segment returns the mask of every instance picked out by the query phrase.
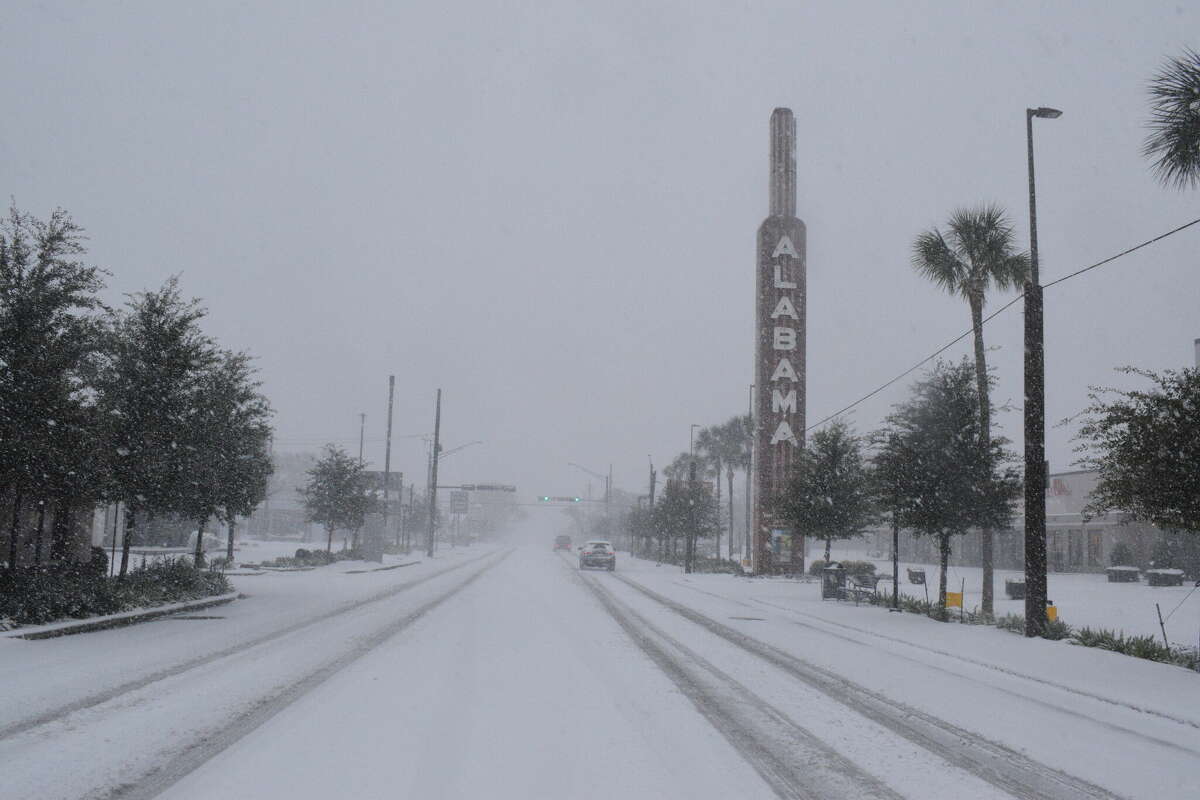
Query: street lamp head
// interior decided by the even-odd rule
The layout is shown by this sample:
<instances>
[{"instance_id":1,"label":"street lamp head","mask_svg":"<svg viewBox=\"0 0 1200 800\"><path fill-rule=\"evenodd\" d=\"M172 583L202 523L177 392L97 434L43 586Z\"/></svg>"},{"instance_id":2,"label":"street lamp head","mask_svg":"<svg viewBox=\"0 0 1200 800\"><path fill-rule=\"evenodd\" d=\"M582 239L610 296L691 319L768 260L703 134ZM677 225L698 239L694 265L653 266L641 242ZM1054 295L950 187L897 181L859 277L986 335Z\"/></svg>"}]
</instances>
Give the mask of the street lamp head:
<instances>
[{"instance_id":1,"label":"street lamp head","mask_svg":"<svg viewBox=\"0 0 1200 800\"><path fill-rule=\"evenodd\" d=\"M1063 112L1057 109L1045 107L1040 107L1036 109L1026 109L1031 116L1042 118L1053 119L1060 117Z\"/></svg>"}]
</instances>

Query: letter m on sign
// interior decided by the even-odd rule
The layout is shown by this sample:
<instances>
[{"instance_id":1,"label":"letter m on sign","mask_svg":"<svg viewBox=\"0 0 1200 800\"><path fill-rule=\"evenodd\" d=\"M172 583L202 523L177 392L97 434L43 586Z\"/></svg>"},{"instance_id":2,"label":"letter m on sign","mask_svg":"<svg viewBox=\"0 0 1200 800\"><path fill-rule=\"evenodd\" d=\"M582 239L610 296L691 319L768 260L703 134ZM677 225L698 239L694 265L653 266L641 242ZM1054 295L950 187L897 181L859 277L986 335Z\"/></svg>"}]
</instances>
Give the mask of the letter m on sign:
<instances>
[{"instance_id":1,"label":"letter m on sign","mask_svg":"<svg viewBox=\"0 0 1200 800\"><path fill-rule=\"evenodd\" d=\"M773 389L771 404L773 413L793 413L797 411L797 393L795 389L791 389L784 393L778 389Z\"/></svg>"}]
</instances>

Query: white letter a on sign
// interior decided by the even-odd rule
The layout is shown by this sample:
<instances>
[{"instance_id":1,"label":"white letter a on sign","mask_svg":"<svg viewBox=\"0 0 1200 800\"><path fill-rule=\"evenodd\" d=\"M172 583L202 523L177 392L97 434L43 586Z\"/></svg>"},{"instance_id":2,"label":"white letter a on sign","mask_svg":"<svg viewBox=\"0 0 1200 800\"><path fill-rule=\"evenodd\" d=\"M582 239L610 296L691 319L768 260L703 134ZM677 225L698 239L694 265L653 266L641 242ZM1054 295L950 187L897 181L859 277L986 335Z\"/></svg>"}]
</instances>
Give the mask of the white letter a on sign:
<instances>
[{"instance_id":1,"label":"white letter a on sign","mask_svg":"<svg viewBox=\"0 0 1200 800\"><path fill-rule=\"evenodd\" d=\"M781 421L775 431L770 440L770 444L774 445L782 441L786 441L795 446L799 446L798 441L787 421Z\"/></svg>"},{"instance_id":2,"label":"white letter a on sign","mask_svg":"<svg viewBox=\"0 0 1200 800\"><path fill-rule=\"evenodd\" d=\"M798 376L788 358L782 358L777 365L770 379L773 382L784 380L798 381Z\"/></svg>"},{"instance_id":3,"label":"white letter a on sign","mask_svg":"<svg viewBox=\"0 0 1200 800\"><path fill-rule=\"evenodd\" d=\"M797 253L792 242L788 236L784 235L779 241L771 256L773 258L777 258L782 255L787 255L793 257L797 257Z\"/></svg>"}]
</instances>

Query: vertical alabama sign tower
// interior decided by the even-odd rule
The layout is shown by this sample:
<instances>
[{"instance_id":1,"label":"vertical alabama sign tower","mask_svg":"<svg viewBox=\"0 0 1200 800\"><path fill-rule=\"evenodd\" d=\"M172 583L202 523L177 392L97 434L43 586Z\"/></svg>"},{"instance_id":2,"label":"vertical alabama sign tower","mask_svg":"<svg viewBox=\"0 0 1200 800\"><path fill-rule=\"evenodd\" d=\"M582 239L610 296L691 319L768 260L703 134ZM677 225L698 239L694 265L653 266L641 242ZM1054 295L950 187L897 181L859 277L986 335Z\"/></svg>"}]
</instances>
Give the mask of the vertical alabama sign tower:
<instances>
[{"instance_id":1,"label":"vertical alabama sign tower","mask_svg":"<svg viewBox=\"0 0 1200 800\"><path fill-rule=\"evenodd\" d=\"M776 108L770 118L769 214L757 231L757 265L753 496L753 544L750 564L754 573L803 569L803 542L799 533L785 526L772 513L772 500L782 492L798 450L804 446L806 386L806 227L796 216L795 120L791 109Z\"/></svg>"}]
</instances>

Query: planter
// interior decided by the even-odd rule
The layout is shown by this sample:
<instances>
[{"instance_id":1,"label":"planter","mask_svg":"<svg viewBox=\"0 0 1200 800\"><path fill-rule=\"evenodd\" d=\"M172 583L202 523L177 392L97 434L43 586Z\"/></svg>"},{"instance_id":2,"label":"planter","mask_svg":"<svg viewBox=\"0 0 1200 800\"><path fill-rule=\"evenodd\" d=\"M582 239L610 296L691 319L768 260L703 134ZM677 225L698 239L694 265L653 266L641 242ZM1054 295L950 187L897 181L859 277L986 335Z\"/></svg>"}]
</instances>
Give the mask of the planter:
<instances>
[{"instance_id":1,"label":"planter","mask_svg":"<svg viewBox=\"0 0 1200 800\"><path fill-rule=\"evenodd\" d=\"M1139 582L1139 572L1138 568L1131 566L1113 566L1106 569L1108 582Z\"/></svg>"},{"instance_id":2,"label":"planter","mask_svg":"<svg viewBox=\"0 0 1200 800\"><path fill-rule=\"evenodd\" d=\"M1026 596L1026 582L1022 580L1005 579L1005 591L1007 596L1011 599L1024 599Z\"/></svg>"},{"instance_id":3,"label":"planter","mask_svg":"<svg viewBox=\"0 0 1200 800\"><path fill-rule=\"evenodd\" d=\"M1149 586L1182 586L1183 575L1183 571L1178 569L1152 569L1145 572Z\"/></svg>"}]
</instances>

